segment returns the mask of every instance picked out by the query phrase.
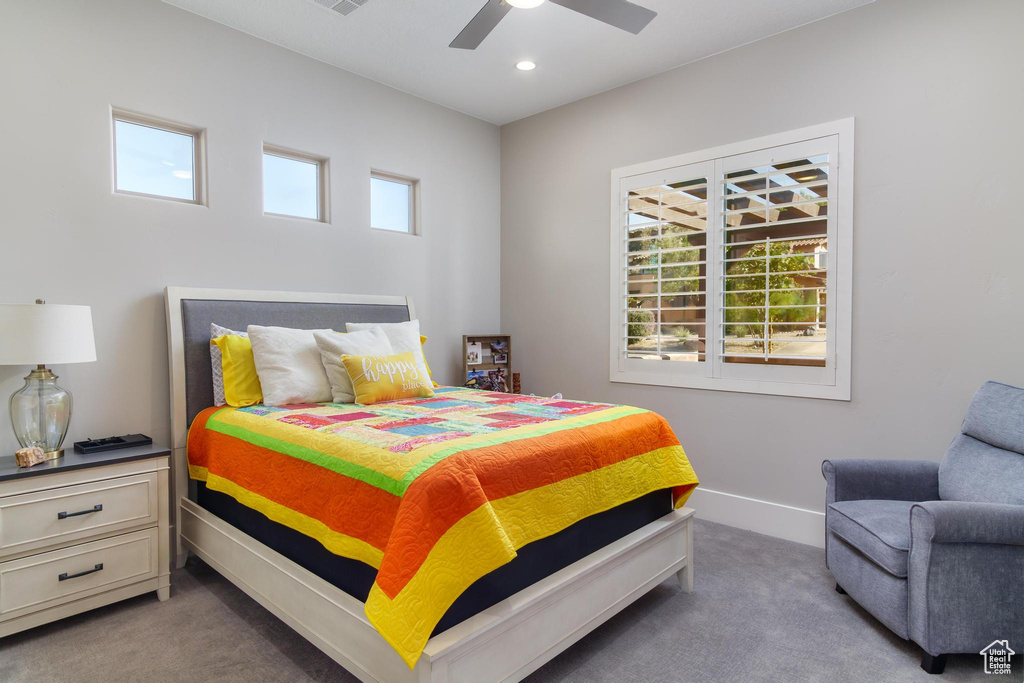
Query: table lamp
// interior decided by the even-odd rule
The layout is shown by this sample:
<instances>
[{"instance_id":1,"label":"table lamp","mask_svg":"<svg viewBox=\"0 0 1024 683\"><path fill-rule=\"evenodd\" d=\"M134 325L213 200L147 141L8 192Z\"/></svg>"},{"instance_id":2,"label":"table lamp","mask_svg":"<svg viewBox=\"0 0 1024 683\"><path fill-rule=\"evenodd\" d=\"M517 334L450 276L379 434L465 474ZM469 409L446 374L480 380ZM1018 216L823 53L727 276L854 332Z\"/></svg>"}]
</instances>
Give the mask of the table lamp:
<instances>
[{"instance_id":1,"label":"table lamp","mask_svg":"<svg viewBox=\"0 0 1024 683\"><path fill-rule=\"evenodd\" d=\"M33 304L0 304L0 365L37 365L25 378L25 386L11 396L9 405L13 430L22 447L40 447L48 460L63 456L62 444L71 418L72 395L56 383L57 377L44 364L59 364L96 361L91 311L89 306L45 304L41 299Z\"/></svg>"}]
</instances>

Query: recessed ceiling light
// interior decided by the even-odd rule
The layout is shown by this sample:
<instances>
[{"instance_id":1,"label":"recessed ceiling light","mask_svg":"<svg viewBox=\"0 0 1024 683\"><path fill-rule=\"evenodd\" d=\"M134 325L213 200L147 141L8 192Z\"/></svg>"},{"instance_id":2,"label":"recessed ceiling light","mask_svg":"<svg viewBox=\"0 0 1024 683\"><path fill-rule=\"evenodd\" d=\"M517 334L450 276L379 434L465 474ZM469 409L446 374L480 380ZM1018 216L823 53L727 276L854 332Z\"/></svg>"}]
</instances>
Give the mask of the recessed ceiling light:
<instances>
[{"instance_id":1,"label":"recessed ceiling light","mask_svg":"<svg viewBox=\"0 0 1024 683\"><path fill-rule=\"evenodd\" d=\"M544 0L506 0L507 3L513 7L523 9L535 8L544 2Z\"/></svg>"},{"instance_id":2,"label":"recessed ceiling light","mask_svg":"<svg viewBox=\"0 0 1024 683\"><path fill-rule=\"evenodd\" d=\"M172 171L171 175L177 178L186 179L191 179L192 177L191 172L182 170L176 170Z\"/></svg>"},{"instance_id":3,"label":"recessed ceiling light","mask_svg":"<svg viewBox=\"0 0 1024 683\"><path fill-rule=\"evenodd\" d=\"M522 71L530 71L536 69L536 64L531 61L525 60L517 63L516 68Z\"/></svg>"}]
</instances>

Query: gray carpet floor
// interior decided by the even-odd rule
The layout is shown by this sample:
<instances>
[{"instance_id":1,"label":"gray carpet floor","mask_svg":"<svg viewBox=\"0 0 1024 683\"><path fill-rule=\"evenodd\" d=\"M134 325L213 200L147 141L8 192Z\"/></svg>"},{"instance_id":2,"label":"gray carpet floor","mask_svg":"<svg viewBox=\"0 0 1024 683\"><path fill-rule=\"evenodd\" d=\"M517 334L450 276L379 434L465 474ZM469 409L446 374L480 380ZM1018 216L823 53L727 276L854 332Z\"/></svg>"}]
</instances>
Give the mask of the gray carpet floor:
<instances>
[{"instance_id":1,"label":"gray carpet floor","mask_svg":"<svg viewBox=\"0 0 1024 683\"><path fill-rule=\"evenodd\" d=\"M980 655L951 656L943 677L929 676L919 669L919 649L891 634L847 597L837 594L824 566L822 550L700 520L695 527L695 591L684 595L673 582L665 582L534 674L530 682L765 681L957 681L985 679ZM0 680L33 682L198 681L280 682L293 681L356 681L349 674L203 563L194 559L172 575L172 600L160 604L153 593L0 640ZM1021 680L1016 661L1013 680Z\"/></svg>"}]
</instances>

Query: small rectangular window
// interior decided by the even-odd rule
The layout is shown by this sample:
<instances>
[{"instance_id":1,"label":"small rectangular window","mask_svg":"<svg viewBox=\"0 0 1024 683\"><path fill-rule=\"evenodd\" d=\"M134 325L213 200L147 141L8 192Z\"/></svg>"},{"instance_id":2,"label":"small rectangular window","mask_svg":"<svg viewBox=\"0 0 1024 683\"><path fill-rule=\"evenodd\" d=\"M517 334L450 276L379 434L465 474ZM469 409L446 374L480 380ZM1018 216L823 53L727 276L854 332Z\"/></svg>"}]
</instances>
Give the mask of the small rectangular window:
<instances>
[{"instance_id":1,"label":"small rectangular window","mask_svg":"<svg viewBox=\"0 0 1024 683\"><path fill-rule=\"evenodd\" d=\"M328 222L328 204L327 159L264 144L263 152L263 209L265 214Z\"/></svg>"},{"instance_id":2,"label":"small rectangular window","mask_svg":"<svg viewBox=\"0 0 1024 683\"><path fill-rule=\"evenodd\" d=\"M141 115L113 110L114 188L115 192L203 204L202 166L203 131Z\"/></svg>"},{"instance_id":3,"label":"small rectangular window","mask_svg":"<svg viewBox=\"0 0 1024 683\"><path fill-rule=\"evenodd\" d=\"M418 180L377 172L371 172L371 228L413 234L417 234L416 217L416 199Z\"/></svg>"}]
</instances>

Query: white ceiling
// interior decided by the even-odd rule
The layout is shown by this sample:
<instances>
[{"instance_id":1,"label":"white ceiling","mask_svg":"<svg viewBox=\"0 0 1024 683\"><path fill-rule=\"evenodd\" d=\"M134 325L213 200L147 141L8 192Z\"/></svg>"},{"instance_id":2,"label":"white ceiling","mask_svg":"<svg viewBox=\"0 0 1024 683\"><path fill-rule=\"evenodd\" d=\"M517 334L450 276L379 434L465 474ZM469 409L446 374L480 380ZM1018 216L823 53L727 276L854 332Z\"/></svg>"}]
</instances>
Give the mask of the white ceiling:
<instances>
[{"instance_id":1,"label":"white ceiling","mask_svg":"<svg viewBox=\"0 0 1024 683\"><path fill-rule=\"evenodd\" d=\"M300 53L423 98L497 124L503 124L871 2L867 0L633 0L659 13L638 37L549 2L530 10L513 9L475 51L452 49L448 45L484 4L485 0L372 0L346 17L315 4L310 0L163 0L168 3ZM524 58L538 63L533 72L519 72L513 65Z\"/></svg>"}]
</instances>

